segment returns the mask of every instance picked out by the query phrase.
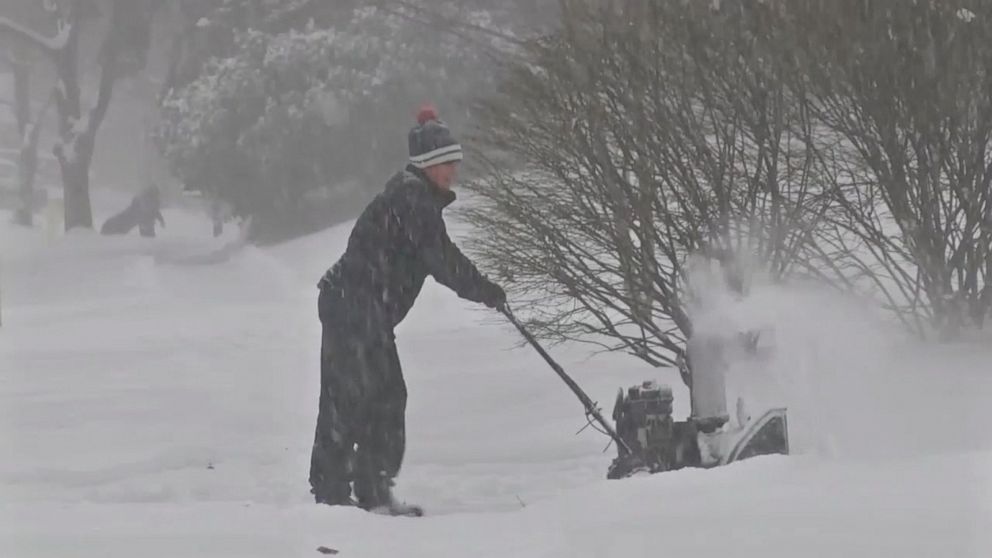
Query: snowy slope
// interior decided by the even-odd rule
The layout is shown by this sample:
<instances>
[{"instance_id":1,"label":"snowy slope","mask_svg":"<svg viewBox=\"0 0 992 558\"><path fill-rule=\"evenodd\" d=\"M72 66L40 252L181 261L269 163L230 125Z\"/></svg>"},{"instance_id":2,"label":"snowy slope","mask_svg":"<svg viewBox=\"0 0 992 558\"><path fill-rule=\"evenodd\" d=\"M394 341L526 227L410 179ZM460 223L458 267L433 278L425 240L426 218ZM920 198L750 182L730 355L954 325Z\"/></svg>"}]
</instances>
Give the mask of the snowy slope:
<instances>
[{"instance_id":1,"label":"snowy slope","mask_svg":"<svg viewBox=\"0 0 992 558\"><path fill-rule=\"evenodd\" d=\"M0 287L3 309L0 350L0 556L316 556L317 545L335 547L344 556L726 556L992 556L992 442L987 431L985 406L992 398L992 349L973 345L922 349L899 342L845 306L816 294L768 289L754 303L729 305L723 310L737 322L777 327L776 354L761 365L750 363L734 371L734 389L766 403L787 402L801 456L759 458L713 471L689 471L618 481L603 479L614 449L602 453L607 439L583 427L582 407L554 374L493 312L462 301L432 282L396 334L410 394L407 457L397 493L425 505L432 516L420 519L390 518L312 505L306 480L316 411L319 337L314 282L342 250L349 228L340 227L272 249L245 249L216 266L183 264L232 240L209 238L209 225L175 209L165 215L170 225L157 240L78 233L49 241L42 232L14 229L0 213ZM551 352L608 411L618 388L652 377L675 385L680 416L688 403L675 373L652 369L624 355L589 356L583 347L559 347Z\"/></svg>"}]
</instances>

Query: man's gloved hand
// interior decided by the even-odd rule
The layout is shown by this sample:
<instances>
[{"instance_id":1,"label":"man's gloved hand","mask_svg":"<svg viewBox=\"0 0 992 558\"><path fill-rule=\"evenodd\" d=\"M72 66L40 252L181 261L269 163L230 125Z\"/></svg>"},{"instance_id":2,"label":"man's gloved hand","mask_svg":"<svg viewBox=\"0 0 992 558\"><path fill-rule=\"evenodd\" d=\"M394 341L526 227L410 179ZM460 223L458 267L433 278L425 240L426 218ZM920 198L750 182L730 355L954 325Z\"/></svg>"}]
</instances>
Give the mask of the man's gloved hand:
<instances>
[{"instance_id":1,"label":"man's gloved hand","mask_svg":"<svg viewBox=\"0 0 992 558\"><path fill-rule=\"evenodd\" d=\"M489 283L484 294L484 304L490 308L501 308L506 302L506 293L500 286L494 283Z\"/></svg>"}]
</instances>

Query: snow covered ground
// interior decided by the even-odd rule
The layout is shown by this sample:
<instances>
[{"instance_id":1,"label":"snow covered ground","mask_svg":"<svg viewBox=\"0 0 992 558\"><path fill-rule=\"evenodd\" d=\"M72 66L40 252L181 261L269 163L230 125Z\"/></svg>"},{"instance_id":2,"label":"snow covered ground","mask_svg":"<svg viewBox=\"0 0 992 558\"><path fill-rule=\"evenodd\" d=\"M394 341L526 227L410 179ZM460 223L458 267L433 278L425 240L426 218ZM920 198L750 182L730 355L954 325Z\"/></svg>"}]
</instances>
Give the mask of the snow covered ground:
<instances>
[{"instance_id":1,"label":"snow covered ground","mask_svg":"<svg viewBox=\"0 0 992 558\"><path fill-rule=\"evenodd\" d=\"M614 450L592 429L573 435L584 423L580 404L541 359L493 312L462 301L432 282L396 334L410 394L407 455L397 494L427 507L429 518L391 518L311 504L307 479L319 375L315 280L342 250L349 227L340 227L275 248L245 248L227 262L199 266L191 262L233 238L211 239L208 222L179 210L165 211L169 225L156 240L81 233L50 239L43 232L18 230L0 213L0 299L0 557L269 557L314 556L323 544L348 557L407 556L759 556L992 556L992 437L987 426L992 390L992 347L975 344L921 348L897 339L864 317L859 307L812 291L763 289L749 302L720 306L724 322L773 328L776 352L762 364L749 363L733 370L732 388L763 404L788 403L797 455L756 458L716 470L691 470L619 481L604 480ZM687 396L675 374L621 355L589 356L585 347L558 347L551 353L608 412L618 388L651 378L675 385L679 417L687 412Z\"/></svg>"}]
</instances>

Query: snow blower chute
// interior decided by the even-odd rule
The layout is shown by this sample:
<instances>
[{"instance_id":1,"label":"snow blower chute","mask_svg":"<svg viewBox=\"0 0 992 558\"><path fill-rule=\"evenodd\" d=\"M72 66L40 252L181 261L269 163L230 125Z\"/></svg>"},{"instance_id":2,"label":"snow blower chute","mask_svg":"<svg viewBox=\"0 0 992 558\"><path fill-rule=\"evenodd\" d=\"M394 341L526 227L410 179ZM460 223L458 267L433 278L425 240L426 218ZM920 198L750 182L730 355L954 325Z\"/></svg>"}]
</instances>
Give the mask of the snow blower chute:
<instances>
[{"instance_id":1,"label":"snow blower chute","mask_svg":"<svg viewBox=\"0 0 992 558\"><path fill-rule=\"evenodd\" d=\"M574 392L585 408L587 419L594 421L616 442L618 454L609 467L607 478L618 479L644 472L655 473L690 467L710 468L761 455L789 453L787 416L784 408L771 409L757 417L748 416L738 400L736 421L732 421L727 411L725 381L726 365L723 361L722 341L714 337L694 337L686 346L692 373L688 375L692 413L682 422L673 419L673 395L670 386L650 381L619 391L613 412L614 427L604 418L596 405L548 354L529 331L520 324L508 307L504 305L500 310Z\"/></svg>"}]
</instances>

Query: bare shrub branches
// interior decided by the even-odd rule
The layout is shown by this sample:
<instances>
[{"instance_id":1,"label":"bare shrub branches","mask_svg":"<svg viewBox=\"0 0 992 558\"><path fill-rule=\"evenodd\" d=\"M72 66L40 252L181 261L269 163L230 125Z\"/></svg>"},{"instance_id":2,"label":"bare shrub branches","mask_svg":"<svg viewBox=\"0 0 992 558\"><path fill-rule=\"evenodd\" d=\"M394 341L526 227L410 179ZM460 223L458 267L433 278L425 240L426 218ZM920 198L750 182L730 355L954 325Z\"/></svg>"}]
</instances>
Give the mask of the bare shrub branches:
<instances>
[{"instance_id":1,"label":"bare shrub branches","mask_svg":"<svg viewBox=\"0 0 992 558\"><path fill-rule=\"evenodd\" d=\"M531 310L531 324L549 339L590 341L608 350L625 350L655 365L671 365L679 359L685 339L692 334L694 307L706 303L706 293L691 290L692 258L718 264L728 289L746 294L753 261L771 278L812 277L841 289L870 294L921 337L936 331L951 337L964 327L980 327L992 311L991 125L992 8L964 0L906 5L895 1L743 0L714 3L645 0L620 3L567 0L561 3L561 30L526 46L526 61L513 64L501 90L484 104L480 146L489 163L487 178L472 188L482 202L465 213L483 231L474 248L492 269L501 270Z\"/></svg>"},{"instance_id":2,"label":"bare shrub branches","mask_svg":"<svg viewBox=\"0 0 992 558\"><path fill-rule=\"evenodd\" d=\"M527 173L503 172L495 161L488 181L474 190L485 202L467 215L484 230L477 248L495 269L510 269L519 293L529 299L534 325L550 338L589 341L611 350L626 350L655 365L673 365L682 354L683 341L692 333L691 305L703 302L703 293L687 291L690 255L699 255L722 265L730 289L746 291L748 280L737 255L746 254L770 262L769 272L775 276L789 272L810 248L811 233L825 210L826 190L811 150L812 128L803 109L779 77L791 64L759 30L767 22L732 13L714 17L704 5L629 1L616 10L595 2L568 2L562 33L530 46L530 63L517 65L497 100L485 105L486 146L497 153L514 153L528 162Z\"/></svg>"}]
</instances>

